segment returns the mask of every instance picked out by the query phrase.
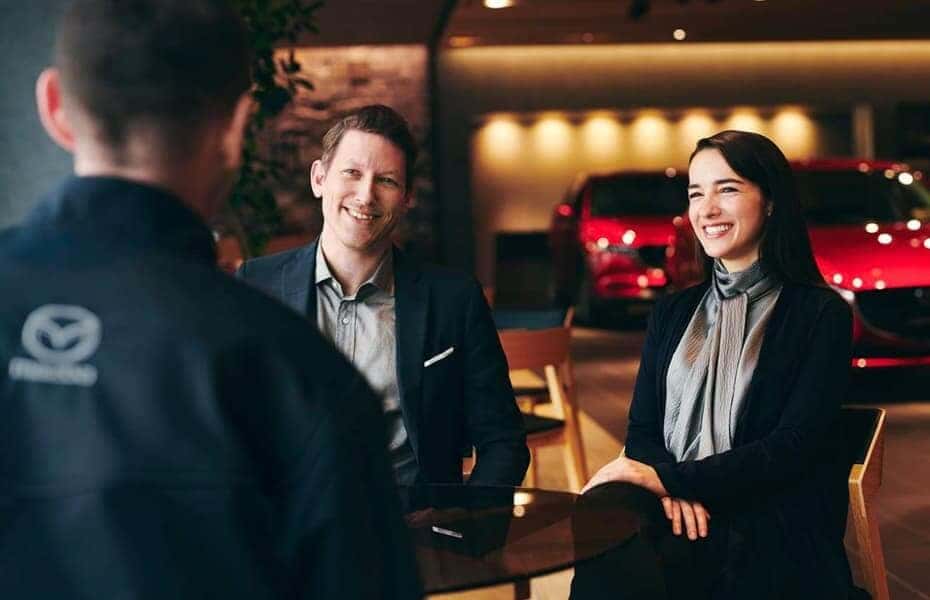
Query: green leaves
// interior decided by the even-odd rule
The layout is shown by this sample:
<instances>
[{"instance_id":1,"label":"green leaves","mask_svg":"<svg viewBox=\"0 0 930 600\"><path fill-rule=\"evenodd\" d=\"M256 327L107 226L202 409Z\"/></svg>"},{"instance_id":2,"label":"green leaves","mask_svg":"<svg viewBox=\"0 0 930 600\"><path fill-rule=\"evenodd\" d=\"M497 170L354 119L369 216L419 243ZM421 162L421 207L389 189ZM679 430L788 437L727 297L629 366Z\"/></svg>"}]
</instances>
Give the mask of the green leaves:
<instances>
[{"instance_id":1,"label":"green leaves","mask_svg":"<svg viewBox=\"0 0 930 600\"><path fill-rule=\"evenodd\" d=\"M282 180L284 174L283 165L265 156L258 142L261 133L271 120L278 115L289 105L299 88L314 90L313 84L301 74L301 64L297 61L293 48L302 33L317 33L316 12L324 5L323 0L307 3L297 0L234 0L233 4L238 10L249 30L253 56L252 73L254 84L253 96L256 102L256 110L247 129L243 146L242 164L237 182L231 194L229 217L234 221L229 226L237 235L245 258L259 254L280 224L281 218L273 193L274 185ZM292 46L287 58L275 60L275 50L288 45Z\"/></svg>"}]
</instances>

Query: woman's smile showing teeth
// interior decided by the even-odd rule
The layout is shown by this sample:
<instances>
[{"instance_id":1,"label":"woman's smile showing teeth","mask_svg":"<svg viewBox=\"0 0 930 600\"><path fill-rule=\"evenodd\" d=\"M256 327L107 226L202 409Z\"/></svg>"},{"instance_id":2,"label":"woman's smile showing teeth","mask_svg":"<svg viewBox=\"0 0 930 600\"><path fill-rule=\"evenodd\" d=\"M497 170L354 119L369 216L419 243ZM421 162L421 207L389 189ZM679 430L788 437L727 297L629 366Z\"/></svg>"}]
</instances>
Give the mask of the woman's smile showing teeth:
<instances>
[{"instance_id":1,"label":"woman's smile showing teeth","mask_svg":"<svg viewBox=\"0 0 930 600\"><path fill-rule=\"evenodd\" d=\"M711 238L719 237L726 233L732 228L732 224L720 224L716 225L703 226L705 227L703 229L706 237Z\"/></svg>"}]
</instances>

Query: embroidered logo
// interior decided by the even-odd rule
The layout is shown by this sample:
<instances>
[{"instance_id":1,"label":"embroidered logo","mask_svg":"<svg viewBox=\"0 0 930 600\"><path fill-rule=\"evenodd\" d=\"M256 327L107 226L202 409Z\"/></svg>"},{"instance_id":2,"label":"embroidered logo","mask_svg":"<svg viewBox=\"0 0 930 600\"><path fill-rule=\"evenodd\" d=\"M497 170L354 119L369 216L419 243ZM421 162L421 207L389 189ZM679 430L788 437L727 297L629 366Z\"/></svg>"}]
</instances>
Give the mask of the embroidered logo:
<instances>
[{"instance_id":1,"label":"embroidered logo","mask_svg":"<svg viewBox=\"0 0 930 600\"><path fill-rule=\"evenodd\" d=\"M65 385L92 386L97 380L97 369L92 365L79 363L90 358L98 349L101 339L101 322L95 314L83 307L71 305L47 304L36 309L26 318L21 335L22 346L33 358L14 357L9 364L9 375L11 379Z\"/></svg>"}]
</instances>

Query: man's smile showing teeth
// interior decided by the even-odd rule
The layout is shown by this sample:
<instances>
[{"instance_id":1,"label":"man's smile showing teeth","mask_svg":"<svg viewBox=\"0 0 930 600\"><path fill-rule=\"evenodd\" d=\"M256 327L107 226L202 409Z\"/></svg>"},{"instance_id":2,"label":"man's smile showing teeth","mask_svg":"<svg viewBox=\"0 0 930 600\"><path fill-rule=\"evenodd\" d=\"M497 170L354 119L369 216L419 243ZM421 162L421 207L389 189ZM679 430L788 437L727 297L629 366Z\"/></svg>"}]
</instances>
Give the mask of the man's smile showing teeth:
<instances>
[{"instance_id":1,"label":"man's smile showing teeth","mask_svg":"<svg viewBox=\"0 0 930 600\"><path fill-rule=\"evenodd\" d=\"M731 224L721 224L719 225L705 226L703 229L706 236L712 238L721 236L730 230L732 226Z\"/></svg>"},{"instance_id":2,"label":"man's smile showing teeth","mask_svg":"<svg viewBox=\"0 0 930 600\"><path fill-rule=\"evenodd\" d=\"M346 208L346 211L354 218L359 220L370 221L374 219L378 215L365 214L350 208Z\"/></svg>"}]
</instances>

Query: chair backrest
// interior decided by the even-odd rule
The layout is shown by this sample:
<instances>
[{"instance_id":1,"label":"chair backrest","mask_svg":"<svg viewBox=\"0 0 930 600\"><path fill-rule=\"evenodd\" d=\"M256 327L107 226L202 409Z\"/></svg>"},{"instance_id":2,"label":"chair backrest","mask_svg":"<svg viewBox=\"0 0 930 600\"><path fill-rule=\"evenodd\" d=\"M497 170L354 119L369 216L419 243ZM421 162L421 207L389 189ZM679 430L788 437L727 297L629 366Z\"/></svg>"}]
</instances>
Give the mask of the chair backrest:
<instances>
[{"instance_id":1,"label":"chair backrest","mask_svg":"<svg viewBox=\"0 0 930 600\"><path fill-rule=\"evenodd\" d=\"M508 363L509 369L513 370L522 369L542 369L548 365L557 368L568 363L569 356L571 332L569 328L559 326L542 329L503 329L498 332Z\"/></svg>"},{"instance_id":2,"label":"chair backrest","mask_svg":"<svg viewBox=\"0 0 930 600\"><path fill-rule=\"evenodd\" d=\"M849 514L859 556L863 583L874 600L887 600L889 596L886 572L879 525L874 504L882 481L885 413L883 409L859 407L843 407L841 414L841 425L845 434L847 458L850 469L848 480L850 506Z\"/></svg>"},{"instance_id":3,"label":"chair backrest","mask_svg":"<svg viewBox=\"0 0 930 600\"><path fill-rule=\"evenodd\" d=\"M847 461L852 470L858 465L863 473L866 494L875 491L881 483L883 462L883 438L885 414L884 409L864 407L856 407L844 406L841 411L841 425L845 436Z\"/></svg>"}]
</instances>

